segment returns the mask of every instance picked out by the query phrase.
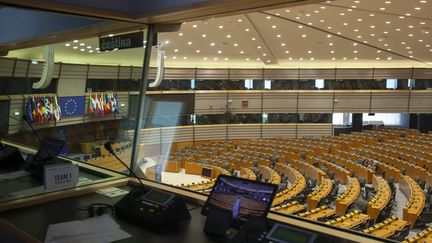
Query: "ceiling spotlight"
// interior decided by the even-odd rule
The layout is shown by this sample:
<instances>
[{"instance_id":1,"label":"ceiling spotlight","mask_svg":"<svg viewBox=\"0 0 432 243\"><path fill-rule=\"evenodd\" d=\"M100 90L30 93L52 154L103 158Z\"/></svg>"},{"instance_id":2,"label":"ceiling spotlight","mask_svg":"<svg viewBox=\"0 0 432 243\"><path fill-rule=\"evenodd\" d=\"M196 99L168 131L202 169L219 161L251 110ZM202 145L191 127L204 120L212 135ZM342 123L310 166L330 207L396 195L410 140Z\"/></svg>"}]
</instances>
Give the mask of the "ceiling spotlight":
<instances>
[{"instance_id":1,"label":"ceiling spotlight","mask_svg":"<svg viewBox=\"0 0 432 243\"><path fill-rule=\"evenodd\" d=\"M190 41L186 44L191 45L192 45L192 42Z\"/></svg>"},{"instance_id":2,"label":"ceiling spotlight","mask_svg":"<svg viewBox=\"0 0 432 243\"><path fill-rule=\"evenodd\" d=\"M211 42L213 43L210 43L211 46L215 46L215 43Z\"/></svg>"},{"instance_id":3,"label":"ceiling spotlight","mask_svg":"<svg viewBox=\"0 0 432 243\"><path fill-rule=\"evenodd\" d=\"M78 40L73 40L74 43L78 43Z\"/></svg>"},{"instance_id":4,"label":"ceiling spotlight","mask_svg":"<svg viewBox=\"0 0 432 243\"><path fill-rule=\"evenodd\" d=\"M239 19L236 21L241 22L242 22L242 19Z\"/></svg>"},{"instance_id":5,"label":"ceiling spotlight","mask_svg":"<svg viewBox=\"0 0 432 243\"><path fill-rule=\"evenodd\" d=\"M231 35L226 35L227 38L231 38Z\"/></svg>"},{"instance_id":6,"label":"ceiling spotlight","mask_svg":"<svg viewBox=\"0 0 432 243\"><path fill-rule=\"evenodd\" d=\"M191 26L194 28L197 28L197 25L195 24Z\"/></svg>"},{"instance_id":7,"label":"ceiling spotlight","mask_svg":"<svg viewBox=\"0 0 432 243\"><path fill-rule=\"evenodd\" d=\"M66 43L65 46L68 47L71 45L70 43Z\"/></svg>"},{"instance_id":8,"label":"ceiling spotlight","mask_svg":"<svg viewBox=\"0 0 432 243\"><path fill-rule=\"evenodd\" d=\"M224 27L221 25L217 27L220 29L222 29Z\"/></svg>"},{"instance_id":9,"label":"ceiling spotlight","mask_svg":"<svg viewBox=\"0 0 432 243\"><path fill-rule=\"evenodd\" d=\"M236 47L238 46L238 43L236 43L232 44Z\"/></svg>"},{"instance_id":10,"label":"ceiling spotlight","mask_svg":"<svg viewBox=\"0 0 432 243\"><path fill-rule=\"evenodd\" d=\"M206 34L202 34L202 37L205 38L206 36Z\"/></svg>"},{"instance_id":11,"label":"ceiling spotlight","mask_svg":"<svg viewBox=\"0 0 432 243\"><path fill-rule=\"evenodd\" d=\"M196 50L196 53L200 53L200 50Z\"/></svg>"},{"instance_id":12,"label":"ceiling spotlight","mask_svg":"<svg viewBox=\"0 0 432 243\"><path fill-rule=\"evenodd\" d=\"M115 36L112 34L107 35L110 37L111 37Z\"/></svg>"},{"instance_id":13,"label":"ceiling spotlight","mask_svg":"<svg viewBox=\"0 0 432 243\"><path fill-rule=\"evenodd\" d=\"M181 32L177 34L179 35L177 36L183 36L183 33Z\"/></svg>"}]
</instances>

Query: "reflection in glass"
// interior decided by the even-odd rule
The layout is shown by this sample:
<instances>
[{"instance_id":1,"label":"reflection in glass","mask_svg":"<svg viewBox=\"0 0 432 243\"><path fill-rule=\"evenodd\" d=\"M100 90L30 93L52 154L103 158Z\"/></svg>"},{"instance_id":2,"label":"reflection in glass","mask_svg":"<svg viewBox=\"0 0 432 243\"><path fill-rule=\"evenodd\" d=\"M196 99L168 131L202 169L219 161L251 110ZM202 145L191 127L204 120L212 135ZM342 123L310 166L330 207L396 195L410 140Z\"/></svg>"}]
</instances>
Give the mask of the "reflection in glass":
<instances>
[{"instance_id":1,"label":"reflection in glass","mask_svg":"<svg viewBox=\"0 0 432 243\"><path fill-rule=\"evenodd\" d=\"M332 123L332 114L330 113L307 113L303 114L299 114L299 118L298 122L301 123Z\"/></svg>"}]
</instances>

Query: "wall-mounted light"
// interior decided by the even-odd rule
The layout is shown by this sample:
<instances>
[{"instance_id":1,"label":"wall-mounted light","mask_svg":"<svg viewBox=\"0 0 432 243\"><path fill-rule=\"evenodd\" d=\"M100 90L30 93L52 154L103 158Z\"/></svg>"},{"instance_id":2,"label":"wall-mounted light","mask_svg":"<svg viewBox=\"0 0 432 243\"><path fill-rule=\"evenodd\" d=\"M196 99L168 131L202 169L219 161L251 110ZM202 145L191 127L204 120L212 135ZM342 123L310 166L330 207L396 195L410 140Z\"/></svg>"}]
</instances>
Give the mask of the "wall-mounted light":
<instances>
[{"instance_id":1,"label":"wall-mounted light","mask_svg":"<svg viewBox=\"0 0 432 243\"><path fill-rule=\"evenodd\" d=\"M19 116L20 114L20 112L16 111L18 112L14 112L15 117L16 116Z\"/></svg>"}]
</instances>

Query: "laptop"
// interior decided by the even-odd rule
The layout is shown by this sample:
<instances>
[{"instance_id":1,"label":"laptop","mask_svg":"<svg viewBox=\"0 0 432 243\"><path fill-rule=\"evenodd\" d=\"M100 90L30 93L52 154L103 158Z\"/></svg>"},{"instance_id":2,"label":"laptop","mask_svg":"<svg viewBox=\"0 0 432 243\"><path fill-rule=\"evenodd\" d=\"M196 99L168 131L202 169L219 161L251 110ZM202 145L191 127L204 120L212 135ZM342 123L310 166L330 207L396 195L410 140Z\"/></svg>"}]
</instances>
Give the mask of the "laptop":
<instances>
[{"instance_id":1,"label":"laptop","mask_svg":"<svg viewBox=\"0 0 432 243\"><path fill-rule=\"evenodd\" d=\"M48 164L55 163L55 160L65 144L64 140L57 139L47 137L49 138L45 138L41 145L38 149L37 153L33 156L31 156L25 161L29 162L26 168L27 171L32 174L39 177L43 177L43 173L44 166Z\"/></svg>"}]
</instances>

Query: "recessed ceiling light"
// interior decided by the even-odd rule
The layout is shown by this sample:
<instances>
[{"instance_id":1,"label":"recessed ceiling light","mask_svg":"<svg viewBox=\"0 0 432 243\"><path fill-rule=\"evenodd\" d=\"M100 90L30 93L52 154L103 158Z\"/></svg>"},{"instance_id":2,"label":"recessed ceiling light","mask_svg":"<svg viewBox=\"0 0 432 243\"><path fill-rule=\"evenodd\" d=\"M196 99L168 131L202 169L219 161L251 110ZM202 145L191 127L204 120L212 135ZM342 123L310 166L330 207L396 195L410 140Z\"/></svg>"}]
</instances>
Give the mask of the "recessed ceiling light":
<instances>
[{"instance_id":1,"label":"recessed ceiling light","mask_svg":"<svg viewBox=\"0 0 432 243\"><path fill-rule=\"evenodd\" d=\"M229 58L225 57L224 59L225 61L229 60Z\"/></svg>"},{"instance_id":2,"label":"recessed ceiling light","mask_svg":"<svg viewBox=\"0 0 432 243\"><path fill-rule=\"evenodd\" d=\"M391 24L391 21L387 21L384 23L388 24Z\"/></svg>"},{"instance_id":3,"label":"recessed ceiling light","mask_svg":"<svg viewBox=\"0 0 432 243\"><path fill-rule=\"evenodd\" d=\"M238 43L236 43L232 44L236 47L238 46Z\"/></svg>"},{"instance_id":4,"label":"recessed ceiling light","mask_svg":"<svg viewBox=\"0 0 432 243\"><path fill-rule=\"evenodd\" d=\"M94 49L97 50L97 51L101 49L98 47Z\"/></svg>"},{"instance_id":5,"label":"recessed ceiling light","mask_svg":"<svg viewBox=\"0 0 432 243\"><path fill-rule=\"evenodd\" d=\"M195 24L191 26L194 28L197 28L197 25Z\"/></svg>"},{"instance_id":6,"label":"recessed ceiling light","mask_svg":"<svg viewBox=\"0 0 432 243\"><path fill-rule=\"evenodd\" d=\"M266 16L267 19L271 19L271 16Z\"/></svg>"},{"instance_id":7,"label":"recessed ceiling light","mask_svg":"<svg viewBox=\"0 0 432 243\"><path fill-rule=\"evenodd\" d=\"M279 34L276 36L279 38L282 36Z\"/></svg>"},{"instance_id":8,"label":"recessed ceiling light","mask_svg":"<svg viewBox=\"0 0 432 243\"><path fill-rule=\"evenodd\" d=\"M206 60L209 58L205 57L202 59Z\"/></svg>"},{"instance_id":9,"label":"recessed ceiling light","mask_svg":"<svg viewBox=\"0 0 432 243\"><path fill-rule=\"evenodd\" d=\"M359 19L356 20L359 22L361 22L363 20L359 18Z\"/></svg>"},{"instance_id":10,"label":"recessed ceiling light","mask_svg":"<svg viewBox=\"0 0 432 243\"><path fill-rule=\"evenodd\" d=\"M356 50L354 50L353 53L358 53L358 51Z\"/></svg>"},{"instance_id":11,"label":"recessed ceiling light","mask_svg":"<svg viewBox=\"0 0 432 243\"><path fill-rule=\"evenodd\" d=\"M221 25L219 25L218 28L221 29L224 27Z\"/></svg>"},{"instance_id":12,"label":"recessed ceiling light","mask_svg":"<svg viewBox=\"0 0 432 243\"><path fill-rule=\"evenodd\" d=\"M183 33L181 32L177 34L179 35L177 36L183 36Z\"/></svg>"},{"instance_id":13,"label":"recessed ceiling light","mask_svg":"<svg viewBox=\"0 0 432 243\"><path fill-rule=\"evenodd\" d=\"M90 46L85 47L88 49L89 49L93 48Z\"/></svg>"},{"instance_id":14,"label":"recessed ceiling light","mask_svg":"<svg viewBox=\"0 0 432 243\"><path fill-rule=\"evenodd\" d=\"M84 46L86 44L84 43L80 43L80 46Z\"/></svg>"},{"instance_id":15,"label":"recessed ceiling light","mask_svg":"<svg viewBox=\"0 0 432 243\"><path fill-rule=\"evenodd\" d=\"M401 31L401 29L399 28L397 28L396 31Z\"/></svg>"},{"instance_id":16,"label":"recessed ceiling light","mask_svg":"<svg viewBox=\"0 0 432 243\"><path fill-rule=\"evenodd\" d=\"M216 57L214 58L212 59L216 61L219 59Z\"/></svg>"},{"instance_id":17,"label":"recessed ceiling light","mask_svg":"<svg viewBox=\"0 0 432 243\"><path fill-rule=\"evenodd\" d=\"M331 49L330 53L334 53L336 51L332 50Z\"/></svg>"},{"instance_id":18,"label":"recessed ceiling light","mask_svg":"<svg viewBox=\"0 0 432 243\"><path fill-rule=\"evenodd\" d=\"M175 48L174 52L178 52L180 50L176 49Z\"/></svg>"},{"instance_id":19,"label":"recessed ceiling light","mask_svg":"<svg viewBox=\"0 0 432 243\"><path fill-rule=\"evenodd\" d=\"M289 54L289 51L285 51L285 54Z\"/></svg>"},{"instance_id":20,"label":"recessed ceiling light","mask_svg":"<svg viewBox=\"0 0 432 243\"><path fill-rule=\"evenodd\" d=\"M427 23L423 22L420 22L421 25L425 25Z\"/></svg>"},{"instance_id":21,"label":"recessed ceiling light","mask_svg":"<svg viewBox=\"0 0 432 243\"><path fill-rule=\"evenodd\" d=\"M354 57L354 60L358 60L358 58L356 57Z\"/></svg>"},{"instance_id":22,"label":"recessed ceiling light","mask_svg":"<svg viewBox=\"0 0 432 243\"><path fill-rule=\"evenodd\" d=\"M221 54L223 52L220 50L216 53Z\"/></svg>"},{"instance_id":23,"label":"recessed ceiling light","mask_svg":"<svg viewBox=\"0 0 432 243\"><path fill-rule=\"evenodd\" d=\"M231 35L226 35L227 38L231 38Z\"/></svg>"},{"instance_id":24,"label":"recessed ceiling light","mask_svg":"<svg viewBox=\"0 0 432 243\"><path fill-rule=\"evenodd\" d=\"M172 59L176 59L178 57L174 56L173 55Z\"/></svg>"},{"instance_id":25,"label":"recessed ceiling light","mask_svg":"<svg viewBox=\"0 0 432 243\"><path fill-rule=\"evenodd\" d=\"M332 60L336 60L335 56L334 58L333 56Z\"/></svg>"},{"instance_id":26,"label":"recessed ceiling light","mask_svg":"<svg viewBox=\"0 0 432 243\"><path fill-rule=\"evenodd\" d=\"M202 36L204 39L207 35L206 34L202 34Z\"/></svg>"},{"instance_id":27,"label":"recessed ceiling light","mask_svg":"<svg viewBox=\"0 0 432 243\"><path fill-rule=\"evenodd\" d=\"M261 46L257 46L258 49L261 49Z\"/></svg>"},{"instance_id":28,"label":"recessed ceiling light","mask_svg":"<svg viewBox=\"0 0 432 243\"><path fill-rule=\"evenodd\" d=\"M301 25L299 25L298 28L303 28L303 26Z\"/></svg>"},{"instance_id":29,"label":"recessed ceiling light","mask_svg":"<svg viewBox=\"0 0 432 243\"><path fill-rule=\"evenodd\" d=\"M240 54L244 54L244 51L240 51Z\"/></svg>"},{"instance_id":30,"label":"recessed ceiling light","mask_svg":"<svg viewBox=\"0 0 432 243\"><path fill-rule=\"evenodd\" d=\"M81 49L79 50L81 51L85 51L85 49L83 48Z\"/></svg>"},{"instance_id":31,"label":"recessed ceiling light","mask_svg":"<svg viewBox=\"0 0 432 243\"><path fill-rule=\"evenodd\" d=\"M349 24L347 23L343 23L344 26L347 26Z\"/></svg>"},{"instance_id":32,"label":"recessed ceiling light","mask_svg":"<svg viewBox=\"0 0 432 243\"><path fill-rule=\"evenodd\" d=\"M375 52L380 53L381 53L381 50L378 50Z\"/></svg>"},{"instance_id":33,"label":"recessed ceiling light","mask_svg":"<svg viewBox=\"0 0 432 243\"><path fill-rule=\"evenodd\" d=\"M416 7L413 9L417 10L421 10L421 8L420 7Z\"/></svg>"},{"instance_id":34,"label":"recessed ceiling light","mask_svg":"<svg viewBox=\"0 0 432 243\"><path fill-rule=\"evenodd\" d=\"M169 44L170 42L171 41L167 40L166 39L165 44Z\"/></svg>"},{"instance_id":35,"label":"recessed ceiling light","mask_svg":"<svg viewBox=\"0 0 432 243\"><path fill-rule=\"evenodd\" d=\"M347 58L345 57L343 57L343 60L347 60Z\"/></svg>"},{"instance_id":36,"label":"recessed ceiling light","mask_svg":"<svg viewBox=\"0 0 432 243\"><path fill-rule=\"evenodd\" d=\"M376 15L372 13L368 15L371 17L374 17Z\"/></svg>"},{"instance_id":37,"label":"recessed ceiling light","mask_svg":"<svg viewBox=\"0 0 432 243\"><path fill-rule=\"evenodd\" d=\"M110 37L111 37L115 36L112 34L107 35Z\"/></svg>"},{"instance_id":38,"label":"recessed ceiling light","mask_svg":"<svg viewBox=\"0 0 432 243\"><path fill-rule=\"evenodd\" d=\"M246 28L245 31L248 32L251 30L248 28Z\"/></svg>"},{"instance_id":39,"label":"recessed ceiling light","mask_svg":"<svg viewBox=\"0 0 432 243\"><path fill-rule=\"evenodd\" d=\"M188 58L186 56L182 58L185 60Z\"/></svg>"},{"instance_id":40,"label":"recessed ceiling light","mask_svg":"<svg viewBox=\"0 0 432 243\"><path fill-rule=\"evenodd\" d=\"M244 59L247 61L248 61L251 59L249 58Z\"/></svg>"},{"instance_id":41,"label":"recessed ceiling light","mask_svg":"<svg viewBox=\"0 0 432 243\"><path fill-rule=\"evenodd\" d=\"M257 39L254 37L250 39L253 41L255 41Z\"/></svg>"},{"instance_id":42,"label":"recessed ceiling light","mask_svg":"<svg viewBox=\"0 0 432 243\"><path fill-rule=\"evenodd\" d=\"M380 11L385 11L387 9L382 7L378 9L382 10Z\"/></svg>"},{"instance_id":43,"label":"recessed ceiling light","mask_svg":"<svg viewBox=\"0 0 432 243\"><path fill-rule=\"evenodd\" d=\"M369 27L372 28L374 29L376 27L373 25Z\"/></svg>"},{"instance_id":44,"label":"recessed ceiling light","mask_svg":"<svg viewBox=\"0 0 432 243\"><path fill-rule=\"evenodd\" d=\"M74 46L73 49L78 49L78 46Z\"/></svg>"},{"instance_id":45,"label":"recessed ceiling light","mask_svg":"<svg viewBox=\"0 0 432 243\"><path fill-rule=\"evenodd\" d=\"M341 16L344 16L346 14L344 13L340 13Z\"/></svg>"},{"instance_id":46,"label":"recessed ceiling light","mask_svg":"<svg viewBox=\"0 0 432 243\"><path fill-rule=\"evenodd\" d=\"M276 25L272 25L273 30L274 29L278 27Z\"/></svg>"},{"instance_id":47,"label":"recessed ceiling light","mask_svg":"<svg viewBox=\"0 0 432 243\"><path fill-rule=\"evenodd\" d=\"M286 43L281 43L281 46L286 46Z\"/></svg>"},{"instance_id":48,"label":"recessed ceiling light","mask_svg":"<svg viewBox=\"0 0 432 243\"><path fill-rule=\"evenodd\" d=\"M286 9L285 12L289 13L291 11L288 9Z\"/></svg>"},{"instance_id":49,"label":"recessed ceiling light","mask_svg":"<svg viewBox=\"0 0 432 243\"><path fill-rule=\"evenodd\" d=\"M191 45L192 45L192 42L190 41L186 44Z\"/></svg>"},{"instance_id":50,"label":"recessed ceiling light","mask_svg":"<svg viewBox=\"0 0 432 243\"><path fill-rule=\"evenodd\" d=\"M200 53L200 50L196 50L196 53Z\"/></svg>"},{"instance_id":51,"label":"recessed ceiling light","mask_svg":"<svg viewBox=\"0 0 432 243\"><path fill-rule=\"evenodd\" d=\"M306 36L308 35L305 34L301 35L303 38L308 37Z\"/></svg>"},{"instance_id":52,"label":"recessed ceiling light","mask_svg":"<svg viewBox=\"0 0 432 243\"><path fill-rule=\"evenodd\" d=\"M210 43L211 46L215 46L215 43L211 42L213 43Z\"/></svg>"},{"instance_id":53,"label":"recessed ceiling light","mask_svg":"<svg viewBox=\"0 0 432 243\"><path fill-rule=\"evenodd\" d=\"M65 46L68 47L71 45L70 43L66 43Z\"/></svg>"},{"instance_id":54,"label":"recessed ceiling light","mask_svg":"<svg viewBox=\"0 0 432 243\"><path fill-rule=\"evenodd\" d=\"M78 40L73 40L74 43L78 43Z\"/></svg>"},{"instance_id":55,"label":"recessed ceiling light","mask_svg":"<svg viewBox=\"0 0 432 243\"><path fill-rule=\"evenodd\" d=\"M333 43L329 43L329 46L333 46L334 44Z\"/></svg>"},{"instance_id":56,"label":"recessed ceiling light","mask_svg":"<svg viewBox=\"0 0 432 243\"><path fill-rule=\"evenodd\" d=\"M242 19L239 19L236 21L241 22L242 22Z\"/></svg>"}]
</instances>

